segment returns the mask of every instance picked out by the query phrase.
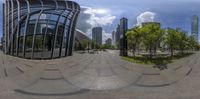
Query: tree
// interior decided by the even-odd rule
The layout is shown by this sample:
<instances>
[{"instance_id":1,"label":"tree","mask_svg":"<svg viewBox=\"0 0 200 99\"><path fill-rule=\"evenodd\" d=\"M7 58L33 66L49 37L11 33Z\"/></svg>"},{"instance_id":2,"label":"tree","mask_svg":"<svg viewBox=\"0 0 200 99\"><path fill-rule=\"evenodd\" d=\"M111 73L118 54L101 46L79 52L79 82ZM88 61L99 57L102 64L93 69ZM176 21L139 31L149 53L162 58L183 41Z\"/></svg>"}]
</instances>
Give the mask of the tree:
<instances>
[{"instance_id":1,"label":"tree","mask_svg":"<svg viewBox=\"0 0 200 99\"><path fill-rule=\"evenodd\" d=\"M177 41L179 41L180 37L178 32L177 31L177 30L170 28L169 27L166 31L166 36L165 41L166 39L166 44L170 50L171 55L171 59L172 58L174 54L174 50L176 49L178 45Z\"/></svg>"},{"instance_id":2,"label":"tree","mask_svg":"<svg viewBox=\"0 0 200 99\"><path fill-rule=\"evenodd\" d=\"M126 35L128 40L128 44L132 49L133 54L135 57L136 47L139 48L137 49L138 51L138 55L139 53L140 47L139 49L140 45L141 41L143 35L139 27L135 26L137 27L135 27L132 29L128 31L127 31Z\"/></svg>"},{"instance_id":3,"label":"tree","mask_svg":"<svg viewBox=\"0 0 200 99\"><path fill-rule=\"evenodd\" d=\"M195 40L194 36L189 36L188 39L188 46L187 44L188 48L188 49L193 50L198 50L199 49L199 45L197 41Z\"/></svg>"},{"instance_id":4,"label":"tree","mask_svg":"<svg viewBox=\"0 0 200 99\"><path fill-rule=\"evenodd\" d=\"M188 38L185 31L182 30L178 28L176 30L178 34L177 43L178 41L179 48L181 52L181 54L184 54L184 50L187 48Z\"/></svg>"},{"instance_id":5,"label":"tree","mask_svg":"<svg viewBox=\"0 0 200 99\"><path fill-rule=\"evenodd\" d=\"M89 45L88 47L88 42L90 41L86 40L81 40L81 42L80 42L82 46L83 50L84 50L88 49Z\"/></svg>"},{"instance_id":6,"label":"tree","mask_svg":"<svg viewBox=\"0 0 200 99\"><path fill-rule=\"evenodd\" d=\"M150 59L152 59L153 53L155 56L158 45L159 44L163 34L162 30L161 30L159 25L155 24L148 24L146 25L141 28L141 32L143 32L144 36L144 42L143 40L145 47L146 45L146 49L148 49L150 54Z\"/></svg>"}]
</instances>

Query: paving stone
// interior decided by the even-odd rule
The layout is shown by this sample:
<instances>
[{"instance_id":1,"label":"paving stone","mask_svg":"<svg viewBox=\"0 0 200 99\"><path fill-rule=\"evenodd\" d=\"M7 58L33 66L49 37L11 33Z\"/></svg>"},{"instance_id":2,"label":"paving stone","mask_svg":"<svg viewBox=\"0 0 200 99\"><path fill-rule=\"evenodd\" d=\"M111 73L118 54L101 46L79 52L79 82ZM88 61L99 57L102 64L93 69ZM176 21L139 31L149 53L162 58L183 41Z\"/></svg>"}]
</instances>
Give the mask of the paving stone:
<instances>
[{"instance_id":1,"label":"paving stone","mask_svg":"<svg viewBox=\"0 0 200 99\"><path fill-rule=\"evenodd\" d=\"M200 80L198 80L200 73L199 67L200 61L200 51L190 57L184 58L168 65L168 69L160 71L159 69L153 68L151 66L147 66L134 63L130 63L121 59L118 55L118 51L113 51L109 50L108 52L102 52L98 54L76 54L72 56L64 58L52 60L28 60L10 56L4 54L0 52L1 57L0 58L1 59L0 63L4 62L8 75L5 78L4 66L0 64L0 98L5 99L81 99L125 99L148 99L188 99L186 98L194 99L198 99L198 95L200 94Z\"/></svg>"}]
</instances>

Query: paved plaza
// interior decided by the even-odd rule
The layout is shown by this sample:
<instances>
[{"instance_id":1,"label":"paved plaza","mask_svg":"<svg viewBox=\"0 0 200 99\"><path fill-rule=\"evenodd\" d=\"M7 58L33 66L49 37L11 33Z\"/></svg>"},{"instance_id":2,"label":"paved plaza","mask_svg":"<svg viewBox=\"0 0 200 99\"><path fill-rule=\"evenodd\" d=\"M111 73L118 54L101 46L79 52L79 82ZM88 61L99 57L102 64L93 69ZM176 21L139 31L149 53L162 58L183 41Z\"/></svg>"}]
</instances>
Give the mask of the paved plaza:
<instances>
[{"instance_id":1,"label":"paved plaza","mask_svg":"<svg viewBox=\"0 0 200 99\"><path fill-rule=\"evenodd\" d=\"M175 62L167 65L168 69L161 70L150 65L142 65L128 62L123 60L118 56L118 52L109 50L105 52L101 52L93 54L84 53L82 54L76 53L72 56L64 58L51 60L32 60L22 59L15 57L6 55L1 52L0 53L0 99L198 99L200 96L200 52L196 52L196 54L190 56L179 60Z\"/></svg>"}]
</instances>

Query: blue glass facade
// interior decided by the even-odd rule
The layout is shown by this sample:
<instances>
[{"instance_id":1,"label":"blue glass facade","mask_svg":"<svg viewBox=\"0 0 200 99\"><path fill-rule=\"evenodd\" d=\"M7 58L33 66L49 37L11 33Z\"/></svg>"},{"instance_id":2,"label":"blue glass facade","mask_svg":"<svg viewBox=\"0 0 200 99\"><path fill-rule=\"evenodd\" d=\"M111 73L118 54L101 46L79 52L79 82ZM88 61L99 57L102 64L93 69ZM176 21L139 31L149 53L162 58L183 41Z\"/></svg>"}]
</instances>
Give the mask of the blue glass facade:
<instances>
[{"instance_id":1,"label":"blue glass facade","mask_svg":"<svg viewBox=\"0 0 200 99\"><path fill-rule=\"evenodd\" d=\"M49 59L63 57L72 55L73 46L75 37L74 31L75 31L76 22L78 15L80 11L80 7L77 3L72 1L56 0L6 0L4 7L4 35L3 33L4 45L3 43L4 52L11 55L24 58L33 59Z\"/></svg>"}]
</instances>

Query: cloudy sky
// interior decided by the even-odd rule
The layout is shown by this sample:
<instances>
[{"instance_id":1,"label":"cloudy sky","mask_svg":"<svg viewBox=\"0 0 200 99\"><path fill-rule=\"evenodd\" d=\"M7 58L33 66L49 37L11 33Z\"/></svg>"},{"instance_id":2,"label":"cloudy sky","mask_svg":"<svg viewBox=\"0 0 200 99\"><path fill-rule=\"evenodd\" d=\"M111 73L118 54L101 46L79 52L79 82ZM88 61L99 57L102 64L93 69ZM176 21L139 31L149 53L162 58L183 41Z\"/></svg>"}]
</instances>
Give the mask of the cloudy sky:
<instances>
[{"instance_id":1,"label":"cloudy sky","mask_svg":"<svg viewBox=\"0 0 200 99\"><path fill-rule=\"evenodd\" d=\"M92 27L98 26L102 26L104 30L103 32L104 34L104 40L110 37L111 37L111 35L112 31L116 30L117 24L119 24L119 22L120 18L125 17L129 19L129 28L133 27L135 25L139 25L141 22L156 21L161 23L163 28L168 27L172 27L174 28L179 27L183 29L189 33L190 35L191 29L191 17L192 15L196 15L200 17L200 0L72 0L77 2L81 5L82 9L80 16L78 21L77 28L87 33L88 36L91 36L91 31Z\"/></svg>"}]
</instances>

